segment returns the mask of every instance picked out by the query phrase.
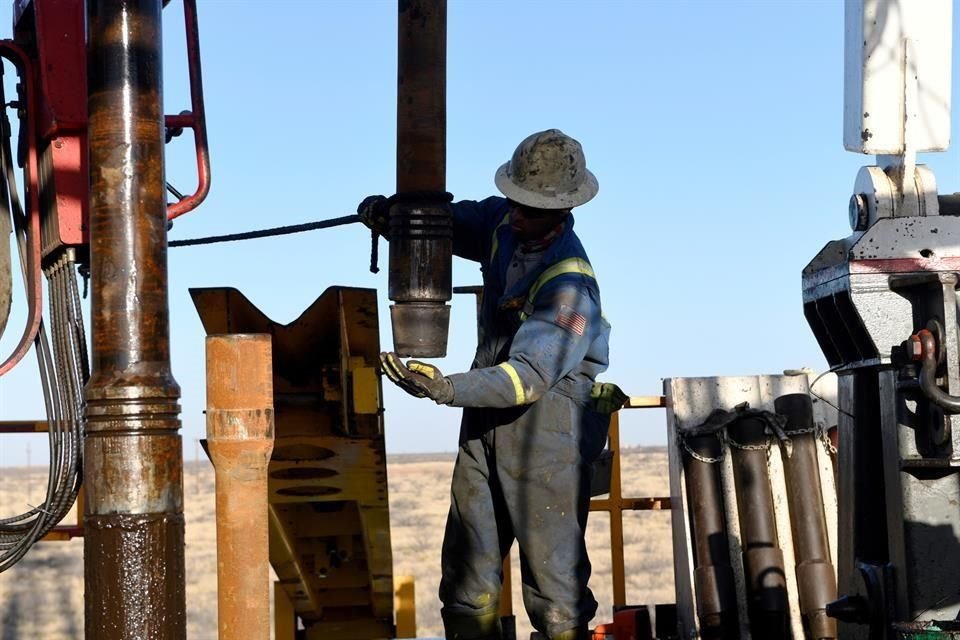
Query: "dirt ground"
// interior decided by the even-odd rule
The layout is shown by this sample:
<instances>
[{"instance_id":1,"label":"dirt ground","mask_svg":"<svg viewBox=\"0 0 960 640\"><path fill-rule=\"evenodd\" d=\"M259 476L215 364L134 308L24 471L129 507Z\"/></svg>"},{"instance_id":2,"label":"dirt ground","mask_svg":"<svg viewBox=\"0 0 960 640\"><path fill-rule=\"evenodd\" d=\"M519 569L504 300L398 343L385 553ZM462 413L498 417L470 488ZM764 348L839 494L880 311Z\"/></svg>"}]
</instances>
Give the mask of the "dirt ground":
<instances>
[{"instance_id":1,"label":"dirt ground","mask_svg":"<svg viewBox=\"0 0 960 640\"><path fill-rule=\"evenodd\" d=\"M419 637L442 637L437 590L439 579L439 554L447 507L453 454L389 456L388 466L394 575L412 575L415 579ZM35 638L50 640L83 639L83 591L82 540L67 542L49 542L36 545L18 565L0 576L0 640ZM213 640L217 636L215 527L212 467L204 463L187 463L185 470L187 636L192 640ZM633 512L624 514L624 547L627 602L633 605L674 602L669 512ZM661 448L633 448L623 450L623 496L668 496L666 450ZM605 513L592 513L587 539L594 570L590 585L601 604L594 624L610 620L612 596L609 519ZM43 495L46 469L7 468L0 471L0 518L19 513ZM513 604L517 617L518 637L527 638L530 629L520 601L519 572L515 569ZM513 567L520 566L514 556Z\"/></svg>"}]
</instances>

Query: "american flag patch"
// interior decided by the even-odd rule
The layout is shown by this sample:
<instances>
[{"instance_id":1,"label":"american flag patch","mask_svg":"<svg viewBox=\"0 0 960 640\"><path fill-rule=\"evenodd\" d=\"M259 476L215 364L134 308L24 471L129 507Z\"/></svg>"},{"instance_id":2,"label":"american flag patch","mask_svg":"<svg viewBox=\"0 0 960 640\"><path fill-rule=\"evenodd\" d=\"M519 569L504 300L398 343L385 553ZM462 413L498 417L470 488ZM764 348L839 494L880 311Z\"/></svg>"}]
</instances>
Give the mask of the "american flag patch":
<instances>
[{"instance_id":1,"label":"american flag patch","mask_svg":"<svg viewBox=\"0 0 960 640\"><path fill-rule=\"evenodd\" d=\"M580 336L582 336L586 328L586 318L572 308L566 305L562 305L555 320L556 324Z\"/></svg>"}]
</instances>

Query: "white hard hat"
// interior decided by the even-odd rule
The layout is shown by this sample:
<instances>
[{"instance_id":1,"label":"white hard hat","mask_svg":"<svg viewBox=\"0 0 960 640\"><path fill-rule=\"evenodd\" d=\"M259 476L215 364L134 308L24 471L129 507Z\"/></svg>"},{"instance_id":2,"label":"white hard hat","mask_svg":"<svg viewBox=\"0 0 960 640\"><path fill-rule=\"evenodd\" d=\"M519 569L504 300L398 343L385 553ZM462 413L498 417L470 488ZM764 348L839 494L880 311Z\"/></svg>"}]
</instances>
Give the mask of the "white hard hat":
<instances>
[{"instance_id":1,"label":"white hard hat","mask_svg":"<svg viewBox=\"0 0 960 640\"><path fill-rule=\"evenodd\" d=\"M509 199L529 207L545 209L565 209L581 205L592 199L598 193L598 180L586 167L584 153L579 142L556 129L549 129L529 136L520 143L510 160L499 168L495 176L495 185Z\"/></svg>"}]
</instances>

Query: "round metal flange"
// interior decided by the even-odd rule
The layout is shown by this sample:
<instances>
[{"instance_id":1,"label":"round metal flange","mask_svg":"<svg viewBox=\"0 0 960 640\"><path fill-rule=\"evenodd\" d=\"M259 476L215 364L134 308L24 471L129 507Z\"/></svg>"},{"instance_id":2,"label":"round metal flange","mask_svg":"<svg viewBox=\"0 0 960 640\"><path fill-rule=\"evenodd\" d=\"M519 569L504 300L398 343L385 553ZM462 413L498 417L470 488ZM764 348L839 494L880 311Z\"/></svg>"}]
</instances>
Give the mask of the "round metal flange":
<instances>
[{"instance_id":1,"label":"round metal flange","mask_svg":"<svg viewBox=\"0 0 960 640\"><path fill-rule=\"evenodd\" d=\"M866 199L863 194L855 194L849 199L848 210L849 223L852 231L863 231L867 229L869 220L869 213Z\"/></svg>"}]
</instances>

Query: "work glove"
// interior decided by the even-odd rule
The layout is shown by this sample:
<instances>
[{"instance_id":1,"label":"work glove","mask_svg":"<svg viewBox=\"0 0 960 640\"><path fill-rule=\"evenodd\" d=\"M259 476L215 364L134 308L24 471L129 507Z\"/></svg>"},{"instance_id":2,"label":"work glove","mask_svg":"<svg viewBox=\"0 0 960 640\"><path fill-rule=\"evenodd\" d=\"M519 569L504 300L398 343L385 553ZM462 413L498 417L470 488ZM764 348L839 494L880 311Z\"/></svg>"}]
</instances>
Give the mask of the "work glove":
<instances>
[{"instance_id":1,"label":"work glove","mask_svg":"<svg viewBox=\"0 0 960 640\"><path fill-rule=\"evenodd\" d=\"M612 383L598 383L593 384L591 392L591 402L593 410L598 413L607 415L615 412L621 409L628 399L628 396L616 385Z\"/></svg>"},{"instance_id":2,"label":"work glove","mask_svg":"<svg viewBox=\"0 0 960 640\"><path fill-rule=\"evenodd\" d=\"M369 228L385 238L389 240L389 214L390 202L388 198L382 195L370 195L363 199L357 208L357 213L363 223Z\"/></svg>"},{"instance_id":3,"label":"work glove","mask_svg":"<svg viewBox=\"0 0 960 640\"><path fill-rule=\"evenodd\" d=\"M434 400L438 404L448 404L453 401L454 394L452 384L448 378L444 377L437 367L411 359L405 365L400 359L395 352L381 353L380 358L383 371L391 381L409 394L419 398L428 397Z\"/></svg>"}]
</instances>

